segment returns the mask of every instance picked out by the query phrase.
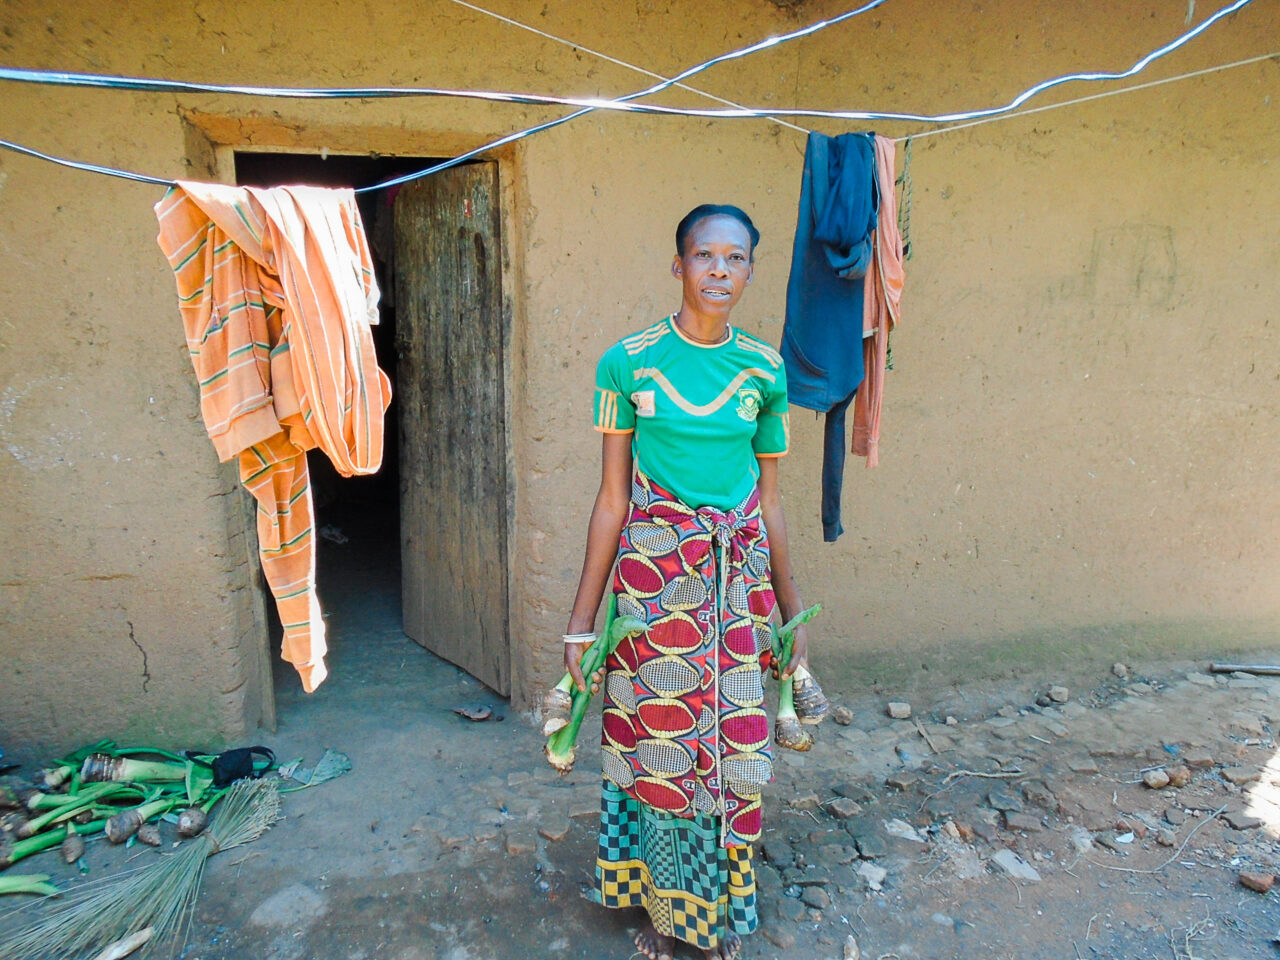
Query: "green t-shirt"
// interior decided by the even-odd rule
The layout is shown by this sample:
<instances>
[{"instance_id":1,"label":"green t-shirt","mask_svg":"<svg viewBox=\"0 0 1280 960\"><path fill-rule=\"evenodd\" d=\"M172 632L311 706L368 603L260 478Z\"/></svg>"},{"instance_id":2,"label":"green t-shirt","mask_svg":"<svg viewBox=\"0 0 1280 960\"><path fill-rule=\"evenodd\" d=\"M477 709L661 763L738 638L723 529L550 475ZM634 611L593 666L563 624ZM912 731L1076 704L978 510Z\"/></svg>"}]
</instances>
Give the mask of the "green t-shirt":
<instances>
[{"instance_id":1,"label":"green t-shirt","mask_svg":"<svg viewBox=\"0 0 1280 960\"><path fill-rule=\"evenodd\" d=\"M788 451L789 425L785 372L781 357L773 347L730 326L727 341L713 346L695 343L681 332L671 316L615 344L604 353L597 367L594 426L603 433L634 433L632 451L638 469L692 507L711 506L726 510L736 507L755 486L760 473L756 457L780 457Z\"/></svg>"}]
</instances>

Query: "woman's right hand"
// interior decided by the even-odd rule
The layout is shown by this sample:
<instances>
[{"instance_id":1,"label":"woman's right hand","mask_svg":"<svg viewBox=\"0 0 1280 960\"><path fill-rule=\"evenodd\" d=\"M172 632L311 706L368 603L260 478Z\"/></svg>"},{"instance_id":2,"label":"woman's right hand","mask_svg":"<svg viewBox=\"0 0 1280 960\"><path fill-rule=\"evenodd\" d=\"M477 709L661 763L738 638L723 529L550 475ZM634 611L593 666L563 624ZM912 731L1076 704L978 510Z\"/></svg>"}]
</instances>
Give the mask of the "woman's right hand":
<instances>
[{"instance_id":1,"label":"woman's right hand","mask_svg":"<svg viewBox=\"0 0 1280 960\"><path fill-rule=\"evenodd\" d=\"M581 668L581 662L589 645L588 643L564 643L564 664L579 691L584 693L587 688ZM591 690L592 694L598 693L606 672L602 666L592 675Z\"/></svg>"}]
</instances>

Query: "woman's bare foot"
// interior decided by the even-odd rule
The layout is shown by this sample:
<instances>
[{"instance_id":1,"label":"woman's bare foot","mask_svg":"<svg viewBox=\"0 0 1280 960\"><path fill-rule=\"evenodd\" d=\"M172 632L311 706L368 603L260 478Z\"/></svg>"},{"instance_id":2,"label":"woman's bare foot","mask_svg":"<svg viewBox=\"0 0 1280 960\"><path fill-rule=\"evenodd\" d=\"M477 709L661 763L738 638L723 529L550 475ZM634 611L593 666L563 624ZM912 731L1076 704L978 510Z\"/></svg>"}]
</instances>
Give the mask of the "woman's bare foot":
<instances>
[{"instance_id":1,"label":"woman's bare foot","mask_svg":"<svg viewBox=\"0 0 1280 960\"><path fill-rule=\"evenodd\" d=\"M660 935L651 922L636 934L634 941L638 950L651 960L674 960L674 938Z\"/></svg>"},{"instance_id":2,"label":"woman's bare foot","mask_svg":"<svg viewBox=\"0 0 1280 960\"><path fill-rule=\"evenodd\" d=\"M741 938L736 933L728 932L721 940L718 946L704 951L706 960L736 960L740 953L742 944Z\"/></svg>"}]
</instances>

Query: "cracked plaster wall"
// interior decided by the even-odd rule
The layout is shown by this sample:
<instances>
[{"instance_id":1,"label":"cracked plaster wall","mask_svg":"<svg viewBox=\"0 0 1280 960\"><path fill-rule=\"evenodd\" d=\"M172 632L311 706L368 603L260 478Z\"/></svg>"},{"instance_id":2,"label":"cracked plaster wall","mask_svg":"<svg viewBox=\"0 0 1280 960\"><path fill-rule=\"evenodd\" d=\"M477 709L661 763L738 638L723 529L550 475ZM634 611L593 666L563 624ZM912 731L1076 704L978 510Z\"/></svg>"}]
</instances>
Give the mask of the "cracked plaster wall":
<instances>
[{"instance_id":1,"label":"cracked plaster wall","mask_svg":"<svg viewBox=\"0 0 1280 960\"><path fill-rule=\"evenodd\" d=\"M1280 351L1271 332L1280 239L1280 129L1273 102L1280 66L1264 63L1153 90L922 140L915 145L914 256L887 390L882 467L870 473L851 461L845 483L846 538L824 546L817 521L820 421L798 410L782 474L800 585L828 609L815 631L818 663L840 687L941 682L1011 669L1064 668L1125 653L1215 652L1269 644L1280 619L1280 502L1275 501ZM168 271L153 241L156 189L63 170L8 154L0 158L0 476L7 551L0 559L0 728L11 738L62 744L94 732L238 736L257 712L246 683L262 621L248 579L242 508L202 431ZM518 523L511 551L516 701L525 705L554 673L596 476L599 440L587 425L594 360L612 341L675 308L679 290L668 275L672 226L701 200L741 202L763 230L755 283L734 317L749 331L778 342L803 148L802 135L768 124L593 115L507 151L507 248L515 321L513 452ZM0 58L16 65L287 85L414 84L618 95L650 80L444 2L353 9L339 4L124 3L111 10L81 0L56 6L0 1ZM898 0L851 23L706 74L693 82L740 103L949 109L999 103L1047 74L1126 64L1184 29L1185 4L1095 3L1087 11L1025 0L995 8ZM551 110L442 101L321 103L13 88L0 101L0 128L15 139L57 153L168 175L208 175L205 136L288 147L442 153L553 115ZM834 3L648 2L549 6L494 0L493 8L661 73L844 8ZM1267 51L1278 0L1259 0L1152 71L1164 76ZM198 136L183 117L217 117ZM706 105L678 90L666 102Z\"/></svg>"}]
</instances>

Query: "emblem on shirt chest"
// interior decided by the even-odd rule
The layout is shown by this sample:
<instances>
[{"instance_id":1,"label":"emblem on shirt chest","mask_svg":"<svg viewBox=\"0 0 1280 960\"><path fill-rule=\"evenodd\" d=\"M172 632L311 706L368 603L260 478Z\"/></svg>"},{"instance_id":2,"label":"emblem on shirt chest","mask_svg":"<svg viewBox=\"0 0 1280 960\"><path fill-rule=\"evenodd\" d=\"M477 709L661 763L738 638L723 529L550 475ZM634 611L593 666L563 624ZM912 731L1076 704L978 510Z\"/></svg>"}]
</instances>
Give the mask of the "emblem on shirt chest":
<instances>
[{"instance_id":1,"label":"emblem on shirt chest","mask_svg":"<svg viewBox=\"0 0 1280 960\"><path fill-rule=\"evenodd\" d=\"M651 418L655 416L655 391L652 390L636 391L630 396L635 408L637 416Z\"/></svg>"},{"instance_id":2,"label":"emblem on shirt chest","mask_svg":"<svg viewBox=\"0 0 1280 960\"><path fill-rule=\"evenodd\" d=\"M747 421L755 421L759 414L761 399L759 391L754 388L743 388L738 391L738 401L737 412L738 416Z\"/></svg>"}]
</instances>

